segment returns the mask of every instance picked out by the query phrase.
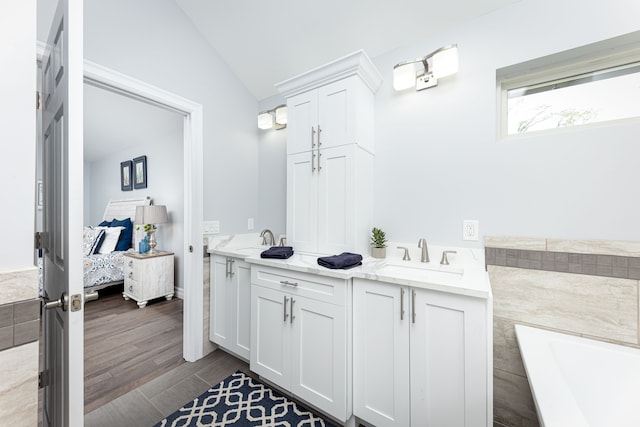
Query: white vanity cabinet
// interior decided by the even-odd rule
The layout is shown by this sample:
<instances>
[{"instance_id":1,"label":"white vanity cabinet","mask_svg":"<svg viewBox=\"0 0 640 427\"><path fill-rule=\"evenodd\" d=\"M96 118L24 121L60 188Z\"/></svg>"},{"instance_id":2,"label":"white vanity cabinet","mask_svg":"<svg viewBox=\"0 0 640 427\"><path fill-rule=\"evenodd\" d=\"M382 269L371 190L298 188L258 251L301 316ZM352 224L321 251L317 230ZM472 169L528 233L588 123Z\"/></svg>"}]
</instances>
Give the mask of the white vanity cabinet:
<instances>
[{"instance_id":1,"label":"white vanity cabinet","mask_svg":"<svg viewBox=\"0 0 640 427\"><path fill-rule=\"evenodd\" d=\"M336 254L346 251L367 252L369 243L369 234L372 226L374 137L374 94L382 82L380 74L363 51L359 51L276 85L279 90L287 99L288 120L287 133L287 242L299 251Z\"/></svg>"},{"instance_id":2,"label":"white vanity cabinet","mask_svg":"<svg viewBox=\"0 0 640 427\"><path fill-rule=\"evenodd\" d=\"M353 279L354 387L354 414L359 418L376 426L489 427L492 423L492 393L488 360L491 356L490 313L490 300L415 288L362 279Z\"/></svg>"},{"instance_id":3,"label":"white vanity cabinet","mask_svg":"<svg viewBox=\"0 0 640 427\"><path fill-rule=\"evenodd\" d=\"M250 356L250 320L251 298L251 280L250 265L238 258L216 255L211 255L211 279L210 308L210 340L229 351L247 360Z\"/></svg>"},{"instance_id":4,"label":"white vanity cabinet","mask_svg":"<svg viewBox=\"0 0 640 427\"><path fill-rule=\"evenodd\" d=\"M252 265L251 323L251 348L250 369L267 380L289 391L297 397L342 421L351 416L350 394L351 376L348 360L351 346L349 341L350 317L349 280L333 278L258 265Z\"/></svg>"}]
</instances>

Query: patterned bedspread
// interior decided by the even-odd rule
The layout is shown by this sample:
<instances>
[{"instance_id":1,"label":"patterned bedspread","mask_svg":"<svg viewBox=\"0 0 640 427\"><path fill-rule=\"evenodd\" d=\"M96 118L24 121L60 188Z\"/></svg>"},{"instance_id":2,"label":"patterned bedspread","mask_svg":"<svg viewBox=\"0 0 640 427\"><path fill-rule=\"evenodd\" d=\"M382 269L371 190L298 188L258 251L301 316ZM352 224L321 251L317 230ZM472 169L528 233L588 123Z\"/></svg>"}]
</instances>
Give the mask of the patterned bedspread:
<instances>
[{"instance_id":1,"label":"patterned bedspread","mask_svg":"<svg viewBox=\"0 0 640 427\"><path fill-rule=\"evenodd\" d=\"M125 260L123 251L116 251L109 254L97 254L84 257L83 262L83 276L85 288L98 286L113 282L124 281L124 262Z\"/></svg>"}]
</instances>

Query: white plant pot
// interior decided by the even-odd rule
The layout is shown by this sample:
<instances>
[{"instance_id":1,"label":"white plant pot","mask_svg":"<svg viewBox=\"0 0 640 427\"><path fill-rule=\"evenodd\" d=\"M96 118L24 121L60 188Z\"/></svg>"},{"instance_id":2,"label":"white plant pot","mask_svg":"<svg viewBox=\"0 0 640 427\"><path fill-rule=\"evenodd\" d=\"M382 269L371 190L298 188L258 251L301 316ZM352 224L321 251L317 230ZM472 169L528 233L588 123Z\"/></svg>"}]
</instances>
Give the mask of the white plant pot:
<instances>
[{"instance_id":1,"label":"white plant pot","mask_svg":"<svg viewBox=\"0 0 640 427\"><path fill-rule=\"evenodd\" d=\"M386 247L381 248L373 247L371 249L371 256L374 258L382 259L386 258Z\"/></svg>"}]
</instances>

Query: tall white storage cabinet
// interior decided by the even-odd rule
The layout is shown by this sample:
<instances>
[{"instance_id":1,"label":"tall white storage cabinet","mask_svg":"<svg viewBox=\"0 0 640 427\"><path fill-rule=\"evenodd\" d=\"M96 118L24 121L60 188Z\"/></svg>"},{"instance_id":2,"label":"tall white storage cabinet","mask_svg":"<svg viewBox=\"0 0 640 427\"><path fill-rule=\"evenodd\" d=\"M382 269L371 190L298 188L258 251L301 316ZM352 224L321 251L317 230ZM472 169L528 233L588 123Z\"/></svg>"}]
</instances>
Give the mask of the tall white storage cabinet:
<instances>
[{"instance_id":1,"label":"tall white storage cabinet","mask_svg":"<svg viewBox=\"0 0 640 427\"><path fill-rule=\"evenodd\" d=\"M374 137L374 95L382 81L381 75L363 51L358 51L333 62L276 85L278 89L287 99L288 114L287 137L287 240L297 251L332 254L348 251L366 253L369 245L369 234L372 226Z\"/></svg>"},{"instance_id":2,"label":"tall white storage cabinet","mask_svg":"<svg viewBox=\"0 0 640 427\"><path fill-rule=\"evenodd\" d=\"M488 360L491 356L490 340L491 316L490 300L354 278L353 314L354 318L354 415L379 427L410 427L421 426L444 427L486 427L492 424L491 398L492 394Z\"/></svg>"}]
</instances>

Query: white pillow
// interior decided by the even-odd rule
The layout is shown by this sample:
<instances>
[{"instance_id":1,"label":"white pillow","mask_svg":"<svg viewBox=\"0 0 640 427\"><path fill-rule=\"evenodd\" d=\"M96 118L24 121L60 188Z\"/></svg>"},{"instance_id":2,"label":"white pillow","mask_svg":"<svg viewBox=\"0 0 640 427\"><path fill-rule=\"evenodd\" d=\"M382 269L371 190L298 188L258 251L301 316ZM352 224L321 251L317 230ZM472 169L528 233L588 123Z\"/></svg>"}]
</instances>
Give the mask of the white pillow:
<instances>
[{"instance_id":1,"label":"white pillow","mask_svg":"<svg viewBox=\"0 0 640 427\"><path fill-rule=\"evenodd\" d=\"M97 228L89 227L85 226L83 230L83 255L86 256L93 254L96 250L97 246L101 243L101 238L105 231L101 228Z\"/></svg>"},{"instance_id":2,"label":"white pillow","mask_svg":"<svg viewBox=\"0 0 640 427\"><path fill-rule=\"evenodd\" d=\"M117 227L98 227L104 230L105 236L99 251L100 254L108 254L114 251L118 241L120 235L124 227L119 226Z\"/></svg>"}]
</instances>

